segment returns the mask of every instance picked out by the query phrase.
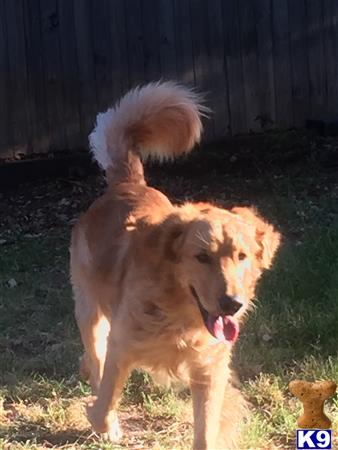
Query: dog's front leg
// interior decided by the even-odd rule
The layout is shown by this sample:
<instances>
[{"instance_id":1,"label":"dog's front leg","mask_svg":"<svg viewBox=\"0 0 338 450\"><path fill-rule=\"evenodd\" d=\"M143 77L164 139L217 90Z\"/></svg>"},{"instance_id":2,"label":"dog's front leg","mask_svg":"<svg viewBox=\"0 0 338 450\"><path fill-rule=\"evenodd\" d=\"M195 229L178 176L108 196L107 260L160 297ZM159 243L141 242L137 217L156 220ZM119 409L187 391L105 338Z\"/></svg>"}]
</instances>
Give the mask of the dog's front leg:
<instances>
[{"instance_id":1,"label":"dog's front leg","mask_svg":"<svg viewBox=\"0 0 338 450\"><path fill-rule=\"evenodd\" d=\"M111 342L108 346L102 379L100 385L97 398L92 406L87 407L88 418L94 430L99 433L107 433L110 441L118 441L121 436L118 424L117 414L116 410L125 380L129 374L130 366L122 351L117 349Z\"/></svg>"},{"instance_id":2,"label":"dog's front leg","mask_svg":"<svg viewBox=\"0 0 338 450\"><path fill-rule=\"evenodd\" d=\"M215 450L218 436L225 391L228 375L227 363L223 360L206 367L192 370L190 384L193 401L194 423L194 439L193 450Z\"/></svg>"}]
</instances>

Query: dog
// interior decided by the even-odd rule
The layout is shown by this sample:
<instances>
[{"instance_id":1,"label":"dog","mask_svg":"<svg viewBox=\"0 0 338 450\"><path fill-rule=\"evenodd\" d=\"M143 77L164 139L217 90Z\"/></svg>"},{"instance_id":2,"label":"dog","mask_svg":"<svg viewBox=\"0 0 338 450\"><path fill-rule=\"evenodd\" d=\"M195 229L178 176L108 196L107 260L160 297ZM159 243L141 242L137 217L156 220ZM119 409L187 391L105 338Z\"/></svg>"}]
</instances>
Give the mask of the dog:
<instances>
[{"instance_id":1,"label":"dog","mask_svg":"<svg viewBox=\"0 0 338 450\"><path fill-rule=\"evenodd\" d=\"M261 219L253 209L242 207L225 210L208 203L186 203L179 206L172 204L167 196L146 184L141 158L173 159L190 151L200 140L202 129L201 116L207 112L197 93L173 82L161 82L139 87L126 94L116 106L97 116L96 126L89 138L92 153L106 174L108 189L80 218L73 229L71 247L71 277L75 301L75 315L85 350L80 367L82 374L90 380L94 400L87 408L88 419L96 432L105 433L111 441L117 441L120 436L116 411L123 386L132 369L141 368L153 374L165 374L188 382L192 393L194 422L193 450L206 450L236 447L236 434L244 405L239 392L231 383L230 361L232 348L238 336L240 323L254 296L256 282L264 270L269 268L280 241L280 235L272 226Z\"/></svg>"}]
</instances>

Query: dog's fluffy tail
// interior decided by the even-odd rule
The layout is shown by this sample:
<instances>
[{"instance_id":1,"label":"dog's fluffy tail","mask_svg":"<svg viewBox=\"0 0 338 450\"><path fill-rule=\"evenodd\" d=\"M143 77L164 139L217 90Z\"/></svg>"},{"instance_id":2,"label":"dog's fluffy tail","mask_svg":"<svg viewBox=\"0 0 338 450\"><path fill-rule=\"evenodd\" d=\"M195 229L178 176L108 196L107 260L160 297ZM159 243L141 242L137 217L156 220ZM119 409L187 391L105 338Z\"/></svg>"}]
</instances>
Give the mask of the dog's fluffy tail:
<instances>
[{"instance_id":1,"label":"dog's fluffy tail","mask_svg":"<svg viewBox=\"0 0 338 450\"><path fill-rule=\"evenodd\" d=\"M103 169L111 174L110 178L123 181L127 178L138 176L139 181L143 181L143 172L140 159L150 157L161 160L172 159L182 154L189 152L200 139L202 130L201 115L207 113L208 109L201 105L201 97L193 91L172 82L163 82L161 83L151 83L145 86L135 88L125 95L116 106L109 109L104 113L98 114L95 128L89 137L91 150L96 160Z\"/></svg>"}]
</instances>

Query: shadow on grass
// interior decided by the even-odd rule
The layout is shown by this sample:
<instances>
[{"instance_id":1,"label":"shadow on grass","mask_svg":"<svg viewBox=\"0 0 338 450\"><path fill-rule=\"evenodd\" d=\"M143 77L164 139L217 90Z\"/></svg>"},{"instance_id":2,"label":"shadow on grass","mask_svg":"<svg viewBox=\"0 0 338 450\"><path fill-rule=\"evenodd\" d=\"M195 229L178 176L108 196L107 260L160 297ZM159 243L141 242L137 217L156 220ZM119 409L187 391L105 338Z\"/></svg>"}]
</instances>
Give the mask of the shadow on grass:
<instances>
[{"instance_id":1,"label":"shadow on grass","mask_svg":"<svg viewBox=\"0 0 338 450\"><path fill-rule=\"evenodd\" d=\"M9 444L25 444L28 442L33 442L37 445L42 445L46 448L54 446L60 446L74 444L82 444L91 442L95 442L95 436L92 437L89 431L86 431L74 429L68 429L64 431L52 432L49 430L44 429L35 423L31 422L26 422L9 436L4 436Z\"/></svg>"},{"instance_id":2,"label":"shadow on grass","mask_svg":"<svg viewBox=\"0 0 338 450\"><path fill-rule=\"evenodd\" d=\"M296 242L285 242L276 260L272 271L265 274L258 289L256 307L243 328L242 335L236 350L234 360L242 378L249 378L263 371L273 372L285 370L301 361L305 361L313 357L318 357L322 361L332 356L337 357L338 330L337 326L338 308L338 226L310 231Z\"/></svg>"}]
</instances>

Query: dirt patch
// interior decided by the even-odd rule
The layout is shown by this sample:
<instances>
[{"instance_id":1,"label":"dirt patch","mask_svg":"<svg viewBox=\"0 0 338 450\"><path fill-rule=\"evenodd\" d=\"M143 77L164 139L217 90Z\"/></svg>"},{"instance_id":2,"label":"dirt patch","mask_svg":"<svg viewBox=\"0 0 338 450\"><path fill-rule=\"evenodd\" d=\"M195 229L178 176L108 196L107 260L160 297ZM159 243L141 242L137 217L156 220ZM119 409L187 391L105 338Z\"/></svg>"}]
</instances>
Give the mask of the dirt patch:
<instances>
[{"instance_id":1,"label":"dirt patch","mask_svg":"<svg viewBox=\"0 0 338 450\"><path fill-rule=\"evenodd\" d=\"M275 196L290 198L290 190L296 202L306 197L317 204L325 194L334 198L338 197L338 139L317 137L303 132L290 131L283 133L278 133L234 139L196 150L187 158L160 166L154 163L146 165L146 173L149 184L163 191L174 201L205 200L227 207L236 204L252 204L261 209L264 214L271 216L270 220L277 216L281 205ZM68 230L76 219L105 188L104 175L92 175L85 178L60 178L47 181L26 183L0 193L0 245L10 244L15 235L20 234L30 238L50 230ZM281 228L288 228L288 221L281 217L280 224Z\"/></svg>"}]
</instances>

